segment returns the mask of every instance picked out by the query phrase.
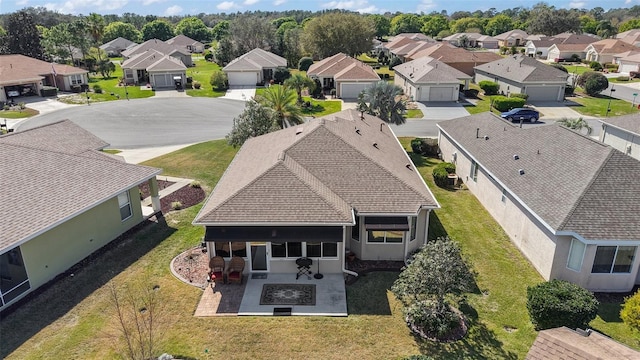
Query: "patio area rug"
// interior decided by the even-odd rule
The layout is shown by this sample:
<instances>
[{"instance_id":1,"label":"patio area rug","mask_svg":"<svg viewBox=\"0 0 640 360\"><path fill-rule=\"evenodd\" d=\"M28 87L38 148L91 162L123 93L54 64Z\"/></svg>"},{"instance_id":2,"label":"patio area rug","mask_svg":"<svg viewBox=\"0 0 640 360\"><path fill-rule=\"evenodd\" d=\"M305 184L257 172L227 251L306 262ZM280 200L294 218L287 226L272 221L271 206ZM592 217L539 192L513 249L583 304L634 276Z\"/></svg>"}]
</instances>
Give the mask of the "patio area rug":
<instances>
[{"instance_id":1,"label":"patio area rug","mask_svg":"<svg viewBox=\"0 0 640 360\"><path fill-rule=\"evenodd\" d=\"M316 284L264 284L260 300L260 305L305 305L314 306L316 303Z\"/></svg>"}]
</instances>

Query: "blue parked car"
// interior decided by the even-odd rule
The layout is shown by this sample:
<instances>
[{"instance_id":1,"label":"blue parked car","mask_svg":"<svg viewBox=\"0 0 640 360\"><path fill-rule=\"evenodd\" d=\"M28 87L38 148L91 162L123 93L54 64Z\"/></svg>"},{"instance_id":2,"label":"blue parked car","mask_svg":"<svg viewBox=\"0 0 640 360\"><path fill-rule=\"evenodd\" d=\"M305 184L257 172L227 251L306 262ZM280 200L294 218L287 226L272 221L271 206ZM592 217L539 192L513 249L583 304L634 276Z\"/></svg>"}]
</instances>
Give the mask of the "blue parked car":
<instances>
[{"instance_id":1,"label":"blue parked car","mask_svg":"<svg viewBox=\"0 0 640 360\"><path fill-rule=\"evenodd\" d=\"M520 121L520 119L527 121L532 123L538 121L539 117L539 112L531 108L515 108L509 111L501 113L501 117L512 122L515 121Z\"/></svg>"}]
</instances>

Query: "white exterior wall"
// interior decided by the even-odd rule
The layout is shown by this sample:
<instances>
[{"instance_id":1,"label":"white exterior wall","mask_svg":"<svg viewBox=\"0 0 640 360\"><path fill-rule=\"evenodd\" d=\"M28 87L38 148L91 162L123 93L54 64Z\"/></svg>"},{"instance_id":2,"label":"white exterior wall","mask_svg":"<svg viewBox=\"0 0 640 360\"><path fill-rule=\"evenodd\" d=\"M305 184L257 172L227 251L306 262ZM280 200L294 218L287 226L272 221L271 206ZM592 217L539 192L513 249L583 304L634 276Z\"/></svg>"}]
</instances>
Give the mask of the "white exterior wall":
<instances>
[{"instance_id":1,"label":"white exterior wall","mask_svg":"<svg viewBox=\"0 0 640 360\"><path fill-rule=\"evenodd\" d=\"M639 71L639 64L637 63L632 62L628 62L620 60L619 62L620 66L619 71L621 73L629 73L633 71L635 72Z\"/></svg>"},{"instance_id":2,"label":"white exterior wall","mask_svg":"<svg viewBox=\"0 0 640 360\"><path fill-rule=\"evenodd\" d=\"M624 130L604 124L603 125L603 130L600 136L600 141L611 146L616 149L637 159L640 160L640 136Z\"/></svg>"}]
</instances>

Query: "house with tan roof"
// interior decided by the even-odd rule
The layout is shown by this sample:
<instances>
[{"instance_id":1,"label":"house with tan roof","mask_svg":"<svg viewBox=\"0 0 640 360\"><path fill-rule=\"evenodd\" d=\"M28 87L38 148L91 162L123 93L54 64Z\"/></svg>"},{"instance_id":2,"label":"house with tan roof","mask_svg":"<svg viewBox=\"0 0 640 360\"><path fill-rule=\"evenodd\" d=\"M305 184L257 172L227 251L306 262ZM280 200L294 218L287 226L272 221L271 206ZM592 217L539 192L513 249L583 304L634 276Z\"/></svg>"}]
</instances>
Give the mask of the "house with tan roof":
<instances>
[{"instance_id":1,"label":"house with tan roof","mask_svg":"<svg viewBox=\"0 0 640 360\"><path fill-rule=\"evenodd\" d=\"M330 57L326 58L311 65L307 71L307 76L313 79L318 79L325 90L336 89L336 96L340 98L349 99L356 99L362 90L381 80L380 77L371 66L365 64L360 61L342 53L338 53Z\"/></svg>"},{"instance_id":2,"label":"house with tan roof","mask_svg":"<svg viewBox=\"0 0 640 360\"><path fill-rule=\"evenodd\" d=\"M619 39L604 39L592 43L587 46L585 50L587 61L596 61L602 63L612 63L614 55L628 51L638 51L640 48Z\"/></svg>"},{"instance_id":3,"label":"house with tan roof","mask_svg":"<svg viewBox=\"0 0 640 360\"><path fill-rule=\"evenodd\" d=\"M176 46L184 48L187 51L191 53L200 53L204 52L205 45L198 41L186 36L182 34L180 34L166 41L167 44Z\"/></svg>"},{"instance_id":4,"label":"house with tan roof","mask_svg":"<svg viewBox=\"0 0 640 360\"><path fill-rule=\"evenodd\" d=\"M164 54L152 49L135 55L123 61L121 65L124 73L125 80L128 85L149 83L153 89L157 89L180 86L186 83L186 71L187 67L178 59L172 56Z\"/></svg>"},{"instance_id":5,"label":"house with tan roof","mask_svg":"<svg viewBox=\"0 0 640 360\"><path fill-rule=\"evenodd\" d=\"M423 34L417 33L402 33L397 35L392 38L386 43L382 43L381 46L382 51L388 56L393 53L394 49L400 48L410 44L429 43L437 43L434 39Z\"/></svg>"},{"instance_id":6,"label":"house with tan roof","mask_svg":"<svg viewBox=\"0 0 640 360\"><path fill-rule=\"evenodd\" d=\"M17 99L23 96L42 95L41 91L44 86L56 87L62 91L72 91L74 87L78 87L88 84L88 71L83 69L63 64L51 63L18 54L0 55L0 102L5 102L11 100L19 101Z\"/></svg>"},{"instance_id":7,"label":"house with tan roof","mask_svg":"<svg viewBox=\"0 0 640 360\"><path fill-rule=\"evenodd\" d=\"M549 47L547 56L549 60L553 60L555 62L561 62L572 58L575 54L581 59L585 59L586 55L586 48L585 44L567 44L562 43L558 44L553 44Z\"/></svg>"},{"instance_id":8,"label":"house with tan roof","mask_svg":"<svg viewBox=\"0 0 640 360\"><path fill-rule=\"evenodd\" d=\"M615 38L626 42L635 46L640 46L640 29L632 29L630 30L616 34Z\"/></svg>"},{"instance_id":9,"label":"house with tan roof","mask_svg":"<svg viewBox=\"0 0 640 360\"><path fill-rule=\"evenodd\" d=\"M495 38L487 35L483 35L478 33L456 33L442 39L455 46L466 48L476 48L495 49L499 49L499 41Z\"/></svg>"},{"instance_id":10,"label":"house with tan roof","mask_svg":"<svg viewBox=\"0 0 640 360\"><path fill-rule=\"evenodd\" d=\"M262 49L257 48L248 52L233 60L222 69L227 74L229 87L254 87L258 84L264 84L273 79L273 75L276 68L287 66L287 60L282 57Z\"/></svg>"},{"instance_id":11,"label":"house with tan roof","mask_svg":"<svg viewBox=\"0 0 640 360\"><path fill-rule=\"evenodd\" d=\"M545 37L539 40L528 40L525 46L525 53L527 56L545 59L555 59L555 57L550 56L548 52L551 46L555 44L583 44L585 48L589 44L600 39L590 34L584 34L562 33L551 37Z\"/></svg>"},{"instance_id":12,"label":"house with tan roof","mask_svg":"<svg viewBox=\"0 0 640 360\"><path fill-rule=\"evenodd\" d=\"M350 251L362 260L402 260L427 241L429 213L440 206L389 126L380 119L351 109L329 115L292 127L249 139L240 149L192 223L205 227L205 239L210 256L241 257L246 261L245 273L275 273L296 275L298 269L296 259L308 258L326 274L341 274L346 271L345 253Z\"/></svg>"},{"instance_id":13,"label":"house with tan roof","mask_svg":"<svg viewBox=\"0 0 640 360\"><path fill-rule=\"evenodd\" d=\"M460 88L463 82L467 89L472 77L442 62L431 57L422 57L394 67L395 76L394 81L395 85L403 88L405 94L416 101L439 102L458 101Z\"/></svg>"},{"instance_id":14,"label":"house with tan roof","mask_svg":"<svg viewBox=\"0 0 640 360\"><path fill-rule=\"evenodd\" d=\"M475 67L475 82L479 83L484 80L498 83L500 93L508 96L513 93L517 93L528 94L528 101L563 101L565 88L568 75L567 73L520 53L519 55L512 55L492 62L481 65Z\"/></svg>"},{"instance_id":15,"label":"house with tan roof","mask_svg":"<svg viewBox=\"0 0 640 360\"><path fill-rule=\"evenodd\" d=\"M107 53L108 56L112 57L121 56L122 51L134 46L139 45L132 41L122 37L117 38L112 40L99 46L99 48Z\"/></svg>"},{"instance_id":16,"label":"house with tan roof","mask_svg":"<svg viewBox=\"0 0 640 360\"><path fill-rule=\"evenodd\" d=\"M123 59L126 60L135 56L146 52L152 50L156 51L164 55L168 55L179 60L187 67L193 66L193 63L191 53L185 49L179 46L170 44L158 39L150 39L141 44L132 46L123 51L122 52Z\"/></svg>"},{"instance_id":17,"label":"house with tan roof","mask_svg":"<svg viewBox=\"0 0 640 360\"><path fill-rule=\"evenodd\" d=\"M144 220L138 187L141 183L149 183L153 199L153 211L160 211L156 177L160 169L126 163L122 158L102 152L108 144L67 119L56 123L0 136L0 163L3 192L0 210L2 217L0 224L0 277L0 309L4 309L54 278Z\"/></svg>"},{"instance_id":18,"label":"house with tan roof","mask_svg":"<svg viewBox=\"0 0 640 360\"><path fill-rule=\"evenodd\" d=\"M522 46L525 44L526 40L529 35L525 31L518 29L514 29L494 36L494 38L498 40L498 46L503 47Z\"/></svg>"},{"instance_id":19,"label":"house with tan roof","mask_svg":"<svg viewBox=\"0 0 640 360\"><path fill-rule=\"evenodd\" d=\"M586 330L579 329L573 330L565 327L543 330L539 332L525 359L528 360L545 360L549 359L568 360L598 360L605 359L628 360L636 360L640 359L640 352L632 349L596 331L590 329Z\"/></svg>"},{"instance_id":20,"label":"house with tan roof","mask_svg":"<svg viewBox=\"0 0 640 360\"><path fill-rule=\"evenodd\" d=\"M433 46L411 53L406 56L406 61L415 60L424 57L432 57L468 75L473 76L475 75L474 67L480 65L497 60L502 59L501 55L488 51L472 51L454 46L448 43L438 43Z\"/></svg>"},{"instance_id":21,"label":"house with tan roof","mask_svg":"<svg viewBox=\"0 0 640 360\"><path fill-rule=\"evenodd\" d=\"M439 43L433 42L420 41L411 42L406 44L402 46L396 47L390 50L392 55L398 58L402 61L406 61L408 56L424 49L437 45Z\"/></svg>"},{"instance_id":22,"label":"house with tan roof","mask_svg":"<svg viewBox=\"0 0 640 360\"><path fill-rule=\"evenodd\" d=\"M638 50L626 51L622 53L616 54L613 57L613 62L619 65L618 73L630 74L632 72L640 72L640 47Z\"/></svg>"},{"instance_id":23,"label":"house with tan roof","mask_svg":"<svg viewBox=\"0 0 640 360\"><path fill-rule=\"evenodd\" d=\"M608 292L628 292L640 283L640 183L636 180L640 171L640 161L596 140L560 125L543 126L523 129L489 112L438 123L440 151L444 160L455 163L458 176L504 230L511 240L532 264L545 280L560 279L575 283L591 291Z\"/></svg>"},{"instance_id":24,"label":"house with tan roof","mask_svg":"<svg viewBox=\"0 0 640 360\"><path fill-rule=\"evenodd\" d=\"M600 141L636 159L640 160L640 115L635 114L621 116L608 118L600 120L602 124L602 130L600 133Z\"/></svg>"}]
</instances>

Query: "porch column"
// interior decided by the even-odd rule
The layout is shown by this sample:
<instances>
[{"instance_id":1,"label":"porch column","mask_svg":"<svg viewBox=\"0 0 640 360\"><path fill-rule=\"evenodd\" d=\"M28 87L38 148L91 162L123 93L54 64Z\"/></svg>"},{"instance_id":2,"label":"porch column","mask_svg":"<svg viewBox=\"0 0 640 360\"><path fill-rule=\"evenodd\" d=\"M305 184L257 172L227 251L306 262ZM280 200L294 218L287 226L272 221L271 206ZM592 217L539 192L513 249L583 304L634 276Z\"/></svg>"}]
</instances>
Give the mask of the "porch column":
<instances>
[{"instance_id":1,"label":"porch column","mask_svg":"<svg viewBox=\"0 0 640 360\"><path fill-rule=\"evenodd\" d=\"M467 78L464 82L464 88L462 89L466 90L469 90L470 82L469 78L468 80Z\"/></svg>"},{"instance_id":2,"label":"porch column","mask_svg":"<svg viewBox=\"0 0 640 360\"><path fill-rule=\"evenodd\" d=\"M148 180L148 182L150 190L150 195L152 203L152 208L154 212L157 212L161 211L161 207L159 197L159 191L157 179L155 176Z\"/></svg>"},{"instance_id":3,"label":"porch column","mask_svg":"<svg viewBox=\"0 0 640 360\"><path fill-rule=\"evenodd\" d=\"M431 209L428 209L427 211L425 227L425 234L423 242L423 244L427 244L428 239L429 221Z\"/></svg>"}]
</instances>

